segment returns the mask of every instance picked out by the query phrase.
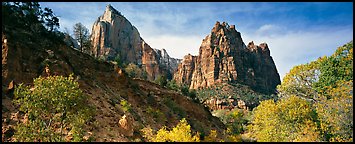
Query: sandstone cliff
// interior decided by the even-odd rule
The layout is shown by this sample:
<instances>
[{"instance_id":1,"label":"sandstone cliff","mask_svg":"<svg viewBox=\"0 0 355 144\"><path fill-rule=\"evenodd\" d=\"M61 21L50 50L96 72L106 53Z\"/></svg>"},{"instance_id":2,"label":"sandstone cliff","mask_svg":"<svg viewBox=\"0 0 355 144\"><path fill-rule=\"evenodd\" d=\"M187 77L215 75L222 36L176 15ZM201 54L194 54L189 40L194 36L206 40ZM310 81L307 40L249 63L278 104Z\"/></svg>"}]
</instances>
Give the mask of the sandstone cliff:
<instances>
[{"instance_id":1,"label":"sandstone cliff","mask_svg":"<svg viewBox=\"0 0 355 144\"><path fill-rule=\"evenodd\" d=\"M93 56L108 60L114 60L118 56L122 62L129 63L134 63L146 70L148 74L148 78L151 80L154 80L156 76L163 74L168 75L172 75L172 72L177 69L177 64L180 60L169 57L165 50L156 50L152 48L141 38L137 28L132 25L121 13L114 9L111 5L107 5L104 14L97 19L93 25L91 38L93 46L91 52Z\"/></svg>"},{"instance_id":2,"label":"sandstone cliff","mask_svg":"<svg viewBox=\"0 0 355 144\"><path fill-rule=\"evenodd\" d=\"M174 79L179 83L182 83L186 85L190 85L191 83L192 75L194 71L196 62L196 56L191 56L193 55L189 54L185 56L184 57L180 64L179 65L177 70L174 75Z\"/></svg>"},{"instance_id":3,"label":"sandstone cliff","mask_svg":"<svg viewBox=\"0 0 355 144\"><path fill-rule=\"evenodd\" d=\"M198 56L185 56L181 64L179 64L178 68L173 78L179 83L183 83L189 85L191 89L198 89L212 86L217 83L241 83L250 86L253 90L264 93L275 93L276 86L281 83L280 78L273 60L270 55L270 51L267 44L263 43L258 46L251 42L246 46L243 41L240 33L236 30L234 25L229 26L227 23L216 22L211 32L203 41L200 47Z\"/></svg>"}]
</instances>

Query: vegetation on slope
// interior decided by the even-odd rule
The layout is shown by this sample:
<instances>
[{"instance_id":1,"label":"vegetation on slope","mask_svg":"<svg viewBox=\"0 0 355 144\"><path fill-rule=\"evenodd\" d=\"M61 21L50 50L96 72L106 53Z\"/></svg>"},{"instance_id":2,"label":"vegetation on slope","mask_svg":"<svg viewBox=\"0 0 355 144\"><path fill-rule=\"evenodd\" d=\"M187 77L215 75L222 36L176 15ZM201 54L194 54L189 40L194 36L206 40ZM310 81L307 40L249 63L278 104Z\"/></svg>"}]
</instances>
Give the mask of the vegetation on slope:
<instances>
[{"instance_id":1,"label":"vegetation on slope","mask_svg":"<svg viewBox=\"0 0 355 144\"><path fill-rule=\"evenodd\" d=\"M20 106L20 110L26 114L25 122L19 124L16 128L17 130L14 135L15 141L35 141L39 142L44 141L63 141L67 138L63 137L71 132L71 137L68 141L83 141L85 123L91 119L94 113L93 107L87 105L87 100L88 96L82 93L82 92L79 88L79 84L75 81L72 75L68 77L58 76L40 77L35 79L33 87L21 84L16 87L14 92L15 96L14 103Z\"/></svg>"},{"instance_id":2,"label":"vegetation on slope","mask_svg":"<svg viewBox=\"0 0 355 144\"><path fill-rule=\"evenodd\" d=\"M8 113L7 107L3 105L3 123L16 125L11 131L3 128L7 141L80 141L88 140L103 141L244 141L249 139L259 141L353 141L353 45L352 41L337 49L332 56L319 58L318 60L293 67L278 87L279 97L259 94L242 85L225 84L198 91L190 90L185 86L178 86L173 82L161 77L156 81L159 85L146 81L127 79L120 69L108 63L95 61L90 56L54 45L62 45L63 34L57 31L59 21L50 9L41 9L38 3L32 3L2 2L3 22L3 44L4 44L4 32L9 40L18 41L3 45L3 50L8 50L6 57L9 61L5 64L3 59L3 82L9 83L9 78L29 82L28 79L36 78L33 83L16 86L14 93L15 97L14 102L24 114L24 118L14 123L6 117ZM221 120L214 118L200 103L211 96L226 98L230 96L244 100L251 108L255 107L252 112L235 109L230 111L224 110L213 111ZM46 64L53 69L59 75L64 75L73 72L79 80L75 82L72 76L66 77L58 76L38 77ZM125 131L117 123L130 114L134 119L129 122L133 135L125 135ZM137 67L131 65L127 70L129 76L144 78L144 72L136 73ZM92 131L92 139L83 135L88 128ZM3 99L7 99L12 91L3 91ZM86 60L78 61L77 57ZM39 56L34 59L33 55ZM187 96L183 98L180 94Z\"/></svg>"},{"instance_id":3,"label":"vegetation on slope","mask_svg":"<svg viewBox=\"0 0 355 144\"><path fill-rule=\"evenodd\" d=\"M64 37L62 33L54 30L51 32L45 29L41 32L24 27L13 25L7 23L3 25L3 31L2 35L3 41L2 82L3 80L2 99L2 114L3 134L2 141L83 141L87 140L98 141L148 141L142 137L140 130L145 127L150 127L155 130L161 129L164 125L168 129L174 127L183 117L191 126L191 131L194 132L198 131L207 135L211 129L215 130L220 133L225 127L222 123L200 104L195 103L179 94L151 82L128 78L126 73L117 66L107 62L99 61L89 55L73 49L69 47L63 41ZM84 108L92 106L97 110L89 114L94 114L89 120L83 119L84 124L78 128L74 121L70 121L67 112L61 116L65 112L57 111L53 112L51 109L65 105L62 100L47 98L55 103L49 107L46 105L40 108L46 107L44 111L49 110L54 113L40 115L35 118L28 119L30 116L26 110L22 111L19 108L27 105L13 103L14 86L24 82L24 86L34 86L33 79L37 78L44 79L48 76L69 76L72 72L75 81L79 83L79 88L85 96L87 101L82 105ZM16 14L23 12L22 10L3 13L3 20L16 21ZM63 96L68 92L63 87L70 88L70 86L65 83L62 88ZM14 3L3 3L3 8L9 6L15 8ZM50 118L46 115L55 115L49 125ZM40 133L31 130L38 128L42 128ZM16 98L25 97L30 97L16 94ZM47 87L48 93L52 93L49 89L57 91ZM87 132L83 135L80 128ZM25 124L26 119L32 123ZM29 93L26 87L22 90ZM46 66L51 71L47 73ZM60 122L51 123L59 119ZM64 134L59 134L61 129ZM77 117L81 111L77 111ZM43 23L38 23L39 27ZM43 111L43 109L38 109L38 111ZM35 98L39 95L34 94ZM18 3L19 6L24 3ZM55 95L47 95L52 97Z\"/></svg>"},{"instance_id":4,"label":"vegetation on slope","mask_svg":"<svg viewBox=\"0 0 355 144\"><path fill-rule=\"evenodd\" d=\"M353 42L351 41L343 46L339 47L334 54L328 57L322 57L315 61L309 63L296 66L290 70L290 71L285 77L282 84L278 86L280 100L276 102L269 100L262 102L253 112L252 126L250 124L250 130L251 136L259 141L349 141L353 141L353 78L352 74L353 68Z\"/></svg>"}]
</instances>

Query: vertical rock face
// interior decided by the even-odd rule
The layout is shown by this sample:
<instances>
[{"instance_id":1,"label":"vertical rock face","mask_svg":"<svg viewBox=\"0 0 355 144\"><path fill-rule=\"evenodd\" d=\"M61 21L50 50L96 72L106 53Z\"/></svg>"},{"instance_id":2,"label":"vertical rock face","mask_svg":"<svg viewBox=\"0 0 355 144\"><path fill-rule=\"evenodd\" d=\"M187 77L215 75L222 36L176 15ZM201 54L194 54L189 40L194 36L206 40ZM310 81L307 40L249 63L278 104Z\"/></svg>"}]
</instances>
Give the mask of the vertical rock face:
<instances>
[{"instance_id":1,"label":"vertical rock face","mask_svg":"<svg viewBox=\"0 0 355 144\"><path fill-rule=\"evenodd\" d=\"M179 65L177 70L174 75L174 78L177 82L182 83L189 86L191 83L192 75L194 71L196 62L196 56L191 56L193 55L189 54L185 56L184 57L182 61Z\"/></svg>"},{"instance_id":2,"label":"vertical rock face","mask_svg":"<svg viewBox=\"0 0 355 144\"><path fill-rule=\"evenodd\" d=\"M138 31L121 13L114 9L111 5L107 5L104 14L98 18L93 25L91 38L93 46L91 52L93 56L108 60L114 60L118 55L122 62L129 63L134 63L146 70L148 74L148 79L153 79L157 76L161 74L165 74L169 75L177 68L177 64L180 60L171 58L166 54L167 57L161 57L162 55L158 53L148 45L140 36ZM163 50L165 53L167 52ZM166 62L168 63L161 63Z\"/></svg>"},{"instance_id":3,"label":"vertical rock face","mask_svg":"<svg viewBox=\"0 0 355 144\"><path fill-rule=\"evenodd\" d=\"M103 15L99 17L97 21L93 25L91 39L92 37L93 46L92 53L97 57L102 57L108 60L113 60L118 54L122 61L129 62L133 62L138 64L141 62L138 60L142 58L142 53L138 53L143 50L141 44L143 40L142 40L138 31L121 13L116 10L110 5L108 5Z\"/></svg>"},{"instance_id":4,"label":"vertical rock face","mask_svg":"<svg viewBox=\"0 0 355 144\"><path fill-rule=\"evenodd\" d=\"M250 86L253 90L264 93L275 93L276 86L281 83L280 78L273 60L268 47L266 43L263 43L258 46L251 42L246 46L243 41L239 32L237 32L234 25L229 26L227 23L216 22L210 34L204 39L200 47L198 56L185 56L182 62L178 67L178 69L173 78L179 83L189 84L190 89L197 89L211 86L217 83L241 83Z\"/></svg>"},{"instance_id":5,"label":"vertical rock face","mask_svg":"<svg viewBox=\"0 0 355 144\"><path fill-rule=\"evenodd\" d=\"M181 59L171 58L168 54L165 49L160 50L158 49L154 49L154 50L157 54L160 59L159 62L163 69L166 69L166 71L169 71L168 76L167 74L168 79L172 79L173 75L173 74L177 68L179 63L181 62Z\"/></svg>"}]
</instances>

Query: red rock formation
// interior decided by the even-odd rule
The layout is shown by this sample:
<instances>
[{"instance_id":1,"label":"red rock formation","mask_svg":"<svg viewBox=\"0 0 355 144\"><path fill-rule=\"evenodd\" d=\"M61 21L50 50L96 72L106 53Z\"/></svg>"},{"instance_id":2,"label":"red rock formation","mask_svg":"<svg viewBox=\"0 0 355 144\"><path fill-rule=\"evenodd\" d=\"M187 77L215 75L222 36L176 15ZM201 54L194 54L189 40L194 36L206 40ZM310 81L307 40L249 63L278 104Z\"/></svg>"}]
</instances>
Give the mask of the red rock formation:
<instances>
[{"instance_id":1,"label":"red rock formation","mask_svg":"<svg viewBox=\"0 0 355 144\"><path fill-rule=\"evenodd\" d=\"M195 89L208 87L218 83L228 83L228 82L244 84L250 86L253 90L264 93L275 93L276 86L280 83L280 78L273 60L270 55L270 51L267 44L263 43L256 47L252 41L247 47L242 40L240 32L237 32L234 25L230 26L224 22L221 24L217 21L211 32L203 41L199 50L199 54L194 61L194 64L189 63L192 56L185 56L183 62L178 67L178 69L173 78L179 83L190 84L190 89ZM191 79L186 77L191 75Z\"/></svg>"},{"instance_id":2,"label":"red rock formation","mask_svg":"<svg viewBox=\"0 0 355 144\"><path fill-rule=\"evenodd\" d=\"M194 70L196 61L196 56L191 56L193 55L189 54L185 56L184 57L182 61L179 65L177 71L176 70L175 75L179 75L175 77L175 80L181 83L185 84L189 86L191 84L192 74Z\"/></svg>"},{"instance_id":3,"label":"red rock formation","mask_svg":"<svg viewBox=\"0 0 355 144\"><path fill-rule=\"evenodd\" d=\"M104 14L98 18L93 25L91 38L93 46L91 52L93 56L108 60L114 60L118 55L121 61L127 63L132 63L136 64L146 70L148 74L148 79L153 80L159 75L163 74L168 75L172 75L172 72L177 69L177 64L181 61L178 59L171 58L166 53L164 56L160 50L156 50L152 48L141 38L137 28L132 25L121 13L114 9L111 5L107 5ZM165 53L167 51L163 50Z\"/></svg>"}]
</instances>

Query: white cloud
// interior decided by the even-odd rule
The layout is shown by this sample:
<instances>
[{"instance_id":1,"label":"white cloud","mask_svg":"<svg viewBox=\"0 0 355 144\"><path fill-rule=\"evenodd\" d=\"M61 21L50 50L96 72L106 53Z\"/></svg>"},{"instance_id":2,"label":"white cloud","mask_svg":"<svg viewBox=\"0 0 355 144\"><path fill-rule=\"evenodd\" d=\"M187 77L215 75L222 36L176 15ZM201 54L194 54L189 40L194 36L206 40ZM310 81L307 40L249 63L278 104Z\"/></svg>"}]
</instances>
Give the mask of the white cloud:
<instances>
[{"instance_id":1,"label":"white cloud","mask_svg":"<svg viewBox=\"0 0 355 144\"><path fill-rule=\"evenodd\" d=\"M335 28L331 30L325 28L320 31L304 31L292 32L290 31L285 34L280 34L274 33L275 37L271 37L259 35L249 35L242 32L242 36L245 43L253 40L257 45L262 42L266 42L270 48L271 54L276 65L281 79L283 78L290 69L296 65L308 63L309 62L315 60L319 57L324 56L328 56L335 52L336 48L343 45L348 42L353 40L353 29L337 29Z\"/></svg>"},{"instance_id":2,"label":"white cloud","mask_svg":"<svg viewBox=\"0 0 355 144\"><path fill-rule=\"evenodd\" d=\"M269 24L264 24L266 25L262 25L259 29L255 31L255 35L260 36L274 38L275 36L279 36L280 35L285 33L283 32L286 32L285 28L281 26L277 25Z\"/></svg>"},{"instance_id":3,"label":"white cloud","mask_svg":"<svg viewBox=\"0 0 355 144\"><path fill-rule=\"evenodd\" d=\"M166 49L168 53L171 57L183 59L181 58L189 53L192 55L198 55L199 48L201 44L204 37L198 36L186 36L184 37L172 35L160 35L160 36L144 38L145 41L153 48L162 49Z\"/></svg>"}]
</instances>

